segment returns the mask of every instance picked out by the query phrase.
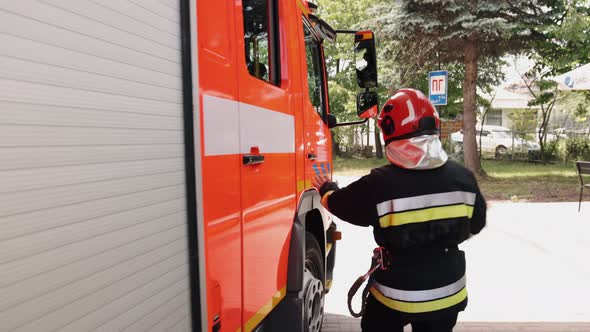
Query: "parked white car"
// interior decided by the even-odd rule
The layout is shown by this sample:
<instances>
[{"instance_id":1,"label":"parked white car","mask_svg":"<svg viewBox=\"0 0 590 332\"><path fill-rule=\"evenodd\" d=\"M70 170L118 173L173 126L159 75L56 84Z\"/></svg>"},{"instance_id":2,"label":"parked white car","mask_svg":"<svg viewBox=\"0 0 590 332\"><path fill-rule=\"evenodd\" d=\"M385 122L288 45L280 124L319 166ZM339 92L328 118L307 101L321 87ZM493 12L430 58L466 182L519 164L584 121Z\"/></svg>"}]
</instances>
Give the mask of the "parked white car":
<instances>
[{"instance_id":1,"label":"parked white car","mask_svg":"<svg viewBox=\"0 0 590 332\"><path fill-rule=\"evenodd\" d=\"M510 129L505 127L500 126L484 125L482 129L479 125L476 128L476 138L478 146L481 132L481 148L483 153L491 153L498 157L502 156L509 152L522 152L527 153L531 151L536 151L540 150L539 144L535 142L526 140L513 135ZM462 150L463 136L462 131L451 133L451 138L453 145L453 152L457 153Z\"/></svg>"},{"instance_id":2,"label":"parked white car","mask_svg":"<svg viewBox=\"0 0 590 332\"><path fill-rule=\"evenodd\" d=\"M559 139L567 139L567 135L565 133L565 128L557 128L553 130L548 130L547 134L546 141L549 142ZM539 132L540 132L540 128L536 128L535 131L535 139L538 140Z\"/></svg>"}]
</instances>

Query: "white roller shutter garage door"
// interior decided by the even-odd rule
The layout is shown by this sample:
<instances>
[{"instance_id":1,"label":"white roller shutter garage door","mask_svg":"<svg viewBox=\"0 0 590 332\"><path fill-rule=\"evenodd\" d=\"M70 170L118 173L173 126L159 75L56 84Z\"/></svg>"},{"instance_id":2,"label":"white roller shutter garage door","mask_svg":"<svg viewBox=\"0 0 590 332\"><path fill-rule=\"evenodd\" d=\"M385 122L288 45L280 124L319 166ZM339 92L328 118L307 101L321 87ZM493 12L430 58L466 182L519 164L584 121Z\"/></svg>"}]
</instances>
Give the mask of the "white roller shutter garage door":
<instances>
[{"instance_id":1,"label":"white roller shutter garage door","mask_svg":"<svg viewBox=\"0 0 590 332\"><path fill-rule=\"evenodd\" d=\"M182 73L179 0L19 0L0 2L0 331L185 331L191 329L184 148Z\"/></svg>"}]
</instances>

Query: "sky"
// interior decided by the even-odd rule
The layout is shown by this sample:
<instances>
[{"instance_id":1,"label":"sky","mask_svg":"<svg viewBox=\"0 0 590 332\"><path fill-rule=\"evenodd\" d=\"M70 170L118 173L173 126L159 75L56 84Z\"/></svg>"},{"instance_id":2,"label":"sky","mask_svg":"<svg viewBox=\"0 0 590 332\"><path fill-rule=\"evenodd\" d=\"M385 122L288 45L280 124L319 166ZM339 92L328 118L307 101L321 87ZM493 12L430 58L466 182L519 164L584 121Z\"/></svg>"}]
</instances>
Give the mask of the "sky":
<instances>
[{"instance_id":1,"label":"sky","mask_svg":"<svg viewBox=\"0 0 590 332\"><path fill-rule=\"evenodd\" d=\"M509 64L503 69L506 75L505 81L501 85L503 86L521 80L519 73L524 73L530 69L534 64L532 60L525 56L521 56L517 57L513 56L508 56L503 59Z\"/></svg>"}]
</instances>

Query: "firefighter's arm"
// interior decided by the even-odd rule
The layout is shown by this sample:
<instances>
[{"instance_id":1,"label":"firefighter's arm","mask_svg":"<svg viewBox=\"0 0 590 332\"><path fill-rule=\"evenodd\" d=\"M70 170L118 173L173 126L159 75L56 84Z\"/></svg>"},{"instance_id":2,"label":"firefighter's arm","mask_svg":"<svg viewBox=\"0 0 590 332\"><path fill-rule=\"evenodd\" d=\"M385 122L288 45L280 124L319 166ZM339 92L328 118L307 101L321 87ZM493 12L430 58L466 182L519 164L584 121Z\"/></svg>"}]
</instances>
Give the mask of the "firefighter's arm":
<instances>
[{"instance_id":1,"label":"firefighter's arm","mask_svg":"<svg viewBox=\"0 0 590 332\"><path fill-rule=\"evenodd\" d=\"M332 214L341 219L352 224L365 227L372 225L376 217L376 209L375 205L371 203L371 188L368 177L366 176L344 188L340 189L336 183L330 181L326 181L318 187L322 198L322 205L328 209Z\"/></svg>"},{"instance_id":2,"label":"firefighter's arm","mask_svg":"<svg viewBox=\"0 0 590 332\"><path fill-rule=\"evenodd\" d=\"M486 202L483 196L478 189L475 202L474 211L470 224L470 230L471 234L478 234L484 227L486 223L486 219L487 207Z\"/></svg>"}]
</instances>

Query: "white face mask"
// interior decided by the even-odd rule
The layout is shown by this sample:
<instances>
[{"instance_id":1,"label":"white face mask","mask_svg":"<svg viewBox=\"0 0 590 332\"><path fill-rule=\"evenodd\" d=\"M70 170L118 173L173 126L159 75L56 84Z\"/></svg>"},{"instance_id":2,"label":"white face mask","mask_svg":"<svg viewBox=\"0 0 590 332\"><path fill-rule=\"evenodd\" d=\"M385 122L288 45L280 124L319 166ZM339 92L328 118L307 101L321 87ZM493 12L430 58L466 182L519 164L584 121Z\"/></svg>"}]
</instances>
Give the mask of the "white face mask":
<instances>
[{"instance_id":1,"label":"white face mask","mask_svg":"<svg viewBox=\"0 0 590 332\"><path fill-rule=\"evenodd\" d=\"M423 135L408 139L393 141L388 144L385 149L388 160L392 163L400 167L407 169L413 169L420 170L437 168L445 164L448 159L447 153L443 150L441 141L437 135Z\"/></svg>"}]
</instances>

